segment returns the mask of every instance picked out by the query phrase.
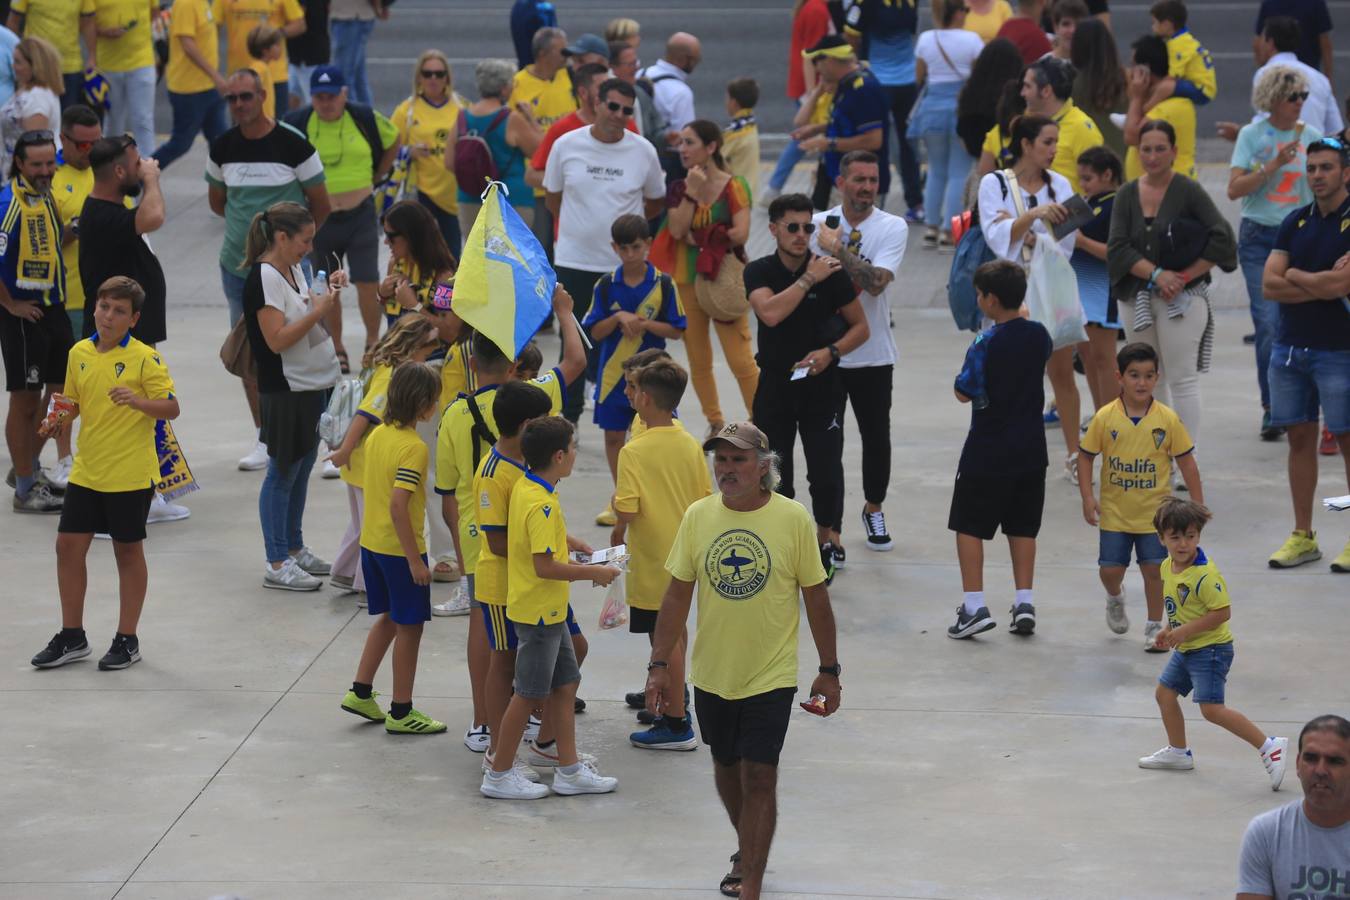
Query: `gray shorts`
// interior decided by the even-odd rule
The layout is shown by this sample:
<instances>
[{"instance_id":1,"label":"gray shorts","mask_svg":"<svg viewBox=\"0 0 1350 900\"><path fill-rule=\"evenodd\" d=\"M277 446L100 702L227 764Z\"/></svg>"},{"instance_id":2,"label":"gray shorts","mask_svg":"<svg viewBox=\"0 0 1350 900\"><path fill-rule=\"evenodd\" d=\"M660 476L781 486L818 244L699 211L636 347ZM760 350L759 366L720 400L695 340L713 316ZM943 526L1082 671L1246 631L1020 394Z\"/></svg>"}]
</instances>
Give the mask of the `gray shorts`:
<instances>
[{"instance_id":1,"label":"gray shorts","mask_svg":"<svg viewBox=\"0 0 1350 900\"><path fill-rule=\"evenodd\" d=\"M551 625L527 625L515 621L514 626L518 639L515 666L514 689L516 694L528 699L543 699L562 686L580 681L580 672L567 623L561 622Z\"/></svg>"},{"instance_id":2,"label":"gray shorts","mask_svg":"<svg viewBox=\"0 0 1350 900\"><path fill-rule=\"evenodd\" d=\"M373 197L368 197L357 207L350 210L331 213L315 236L310 259L315 270L332 271L343 258L351 283L378 283L381 279L378 264L380 230L376 215Z\"/></svg>"}]
</instances>

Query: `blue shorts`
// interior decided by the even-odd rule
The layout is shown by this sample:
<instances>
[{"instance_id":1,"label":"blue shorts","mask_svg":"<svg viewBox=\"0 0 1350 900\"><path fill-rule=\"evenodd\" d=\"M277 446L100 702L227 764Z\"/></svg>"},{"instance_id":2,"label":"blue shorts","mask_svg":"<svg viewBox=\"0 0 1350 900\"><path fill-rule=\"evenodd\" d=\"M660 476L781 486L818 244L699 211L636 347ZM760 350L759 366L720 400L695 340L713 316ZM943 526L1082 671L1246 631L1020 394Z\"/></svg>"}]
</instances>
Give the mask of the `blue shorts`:
<instances>
[{"instance_id":1,"label":"blue shorts","mask_svg":"<svg viewBox=\"0 0 1350 900\"><path fill-rule=\"evenodd\" d=\"M393 622L404 625L415 625L431 620L430 585L418 585L412 580L410 567L404 556L378 553L362 547L360 553L362 572L366 587L367 608L370 615L382 615L387 613ZM422 559L425 564L428 558L423 553Z\"/></svg>"},{"instance_id":2,"label":"blue shorts","mask_svg":"<svg viewBox=\"0 0 1350 900\"><path fill-rule=\"evenodd\" d=\"M1134 558L1140 565L1147 564L1157 565L1165 560L1168 554L1156 533L1127 533L1101 529L1099 537L1099 566L1128 568L1133 550Z\"/></svg>"},{"instance_id":3,"label":"blue shorts","mask_svg":"<svg viewBox=\"0 0 1350 900\"><path fill-rule=\"evenodd\" d=\"M1174 651L1159 679L1159 683L1182 696L1188 696L1194 688L1193 702L1201 704L1223 704L1225 700L1225 684L1234 656L1233 644L1228 642L1208 646L1185 652Z\"/></svg>"},{"instance_id":4,"label":"blue shorts","mask_svg":"<svg viewBox=\"0 0 1350 900\"><path fill-rule=\"evenodd\" d=\"M1288 426L1319 421L1319 410L1327 428L1335 435L1350 433L1350 350L1325 350L1291 347L1277 341L1272 346L1268 372L1271 401L1271 425Z\"/></svg>"},{"instance_id":5,"label":"blue shorts","mask_svg":"<svg viewBox=\"0 0 1350 900\"><path fill-rule=\"evenodd\" d=\"M246 278L226 268L223 264L219 266L221 275L222 289L227 301L229 321L232 330L243 315L243 296Z\"/></svg>"},{"instance_id":6,"label":"blue shorts","mask_svg":"<svg viewBox=\"0 0 1350 900\"><path fill-rule=\"evenodd\" d=\"M519 641L515 625L506 615L506 606L486 603L479 604L487 633L490 649L514 651L518 648ZM572 608L569 603L566 621L570 635L575 636L581 633L580 626L576 623Z\"/></svg>"},{"instance_id":7,"label":"blue shorts","mask_svg":"<svg viewBox=\"0 0 1350 900\"><path fill-rule=\"evenodd\" d=\"M596 404L594 411L594 422L602 429L606 431L628 432L636 412L620 392L618 402L610 401Z\"/></svg>"}]
</instances>

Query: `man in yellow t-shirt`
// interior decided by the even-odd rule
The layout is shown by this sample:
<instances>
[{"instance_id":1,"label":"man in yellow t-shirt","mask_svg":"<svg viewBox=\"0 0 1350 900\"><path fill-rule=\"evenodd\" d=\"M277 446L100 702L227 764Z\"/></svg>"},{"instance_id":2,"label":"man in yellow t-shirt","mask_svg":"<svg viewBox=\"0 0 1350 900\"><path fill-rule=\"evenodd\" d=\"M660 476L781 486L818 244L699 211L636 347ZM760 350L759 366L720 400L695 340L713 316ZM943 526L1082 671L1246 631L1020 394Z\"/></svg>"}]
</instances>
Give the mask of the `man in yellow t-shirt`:
<instances>
[{"instance_id":1,"label":"man in yellow t-shirt","mask_svg":"<svg viewBox=\"0 0 1350 900\"><path fill-rule=\"evenodd\" d=\"M52 179L52 195L63 226L62 237L66 276L66 305L74 335L82 335L85 297L79 270L79 216L94 184L94 175L90 163L90 153L95 142L103 135L97 115L88 107L78 105L63 112L59 130L60 152L57 169Z\"/></svg>"},{"instance_id":2,"label":"man in yellow t-shirt","mask_svg":"<svg viewBox=\"0 0 1350 900\"><path fill-rule=\"evenodd\" d=\"M802 596L819 657L819 673L812 683L810 710L828 716L839 707L840 691L835 625L812 515L802 505L773 491L778 481L777 458L763 432L749 422L727 424L702 447L714 455L714 478L722 493L694 502L685 513L665 566L672 578L661 603L646 687L648 708L657 713L682 686L672 683L669 662L686 624L696 585L699 610L691 664L697 714L703 741L710 745L718 791L738 832L740 857L728 877L740 879L743 892L759 895L770 844L766 837L776 790L776 773L797 686L798 593Z\"/></svg>"},{"instance_id":3,"label":"man in yellow t-shirt","mask_svg":"<svg viewBox=\"0 0 1350 900\"><path fill-rule=\"evenodd\" d=\"M1133 59L1136 67L1131 73L1128 86L1129 102L1124 129L1127 136L1136 134L1145 120L1161 120L1170 124L1175 134L1176 158L1172 167L1173 171L1191 178L1196 178L1196 106L1191 100L1176 96L1169 97L1151 108L1145 108L1157 84L1168 77L1168 51L1163 39L1155 35L1146 35L1133 43ZM1138 152L1138 137L1128 147L1125 162L1126 180L1134 180L1143 174Z\"/></svg>"},{"instance_id":4,"label":"man in yellow t-shirt","mask_svg":"<svg viewBox=\"0 0 1350 900\"><path fill-rule=\"evenodd\" d=\"M34 36L44 38L55 46L61 56L64 85L63 106L78 102L83 95L83 71L96 65L96 51L95 0L12 0L6 27L21 37ZM81 38L84 44L84 56L81 51Z\"/></svg>"},{"instance_id":5,"label":"man in yellow t-shirt","mask_svg":"<svg viewBox=\"0 0 1350 900\"><path fill-rule=\"evenodd\" d=\"M1073 67L1068 62L1052 57L1044 57L1027 68L1023 75L1022 94L1030 114L1048 117L1059 126L1058 147L1051 168L1069 181L1075 195L1080 192L1078 177L1078 157L1085 150L1104 143L1101 132L1087 115L1077 108L1070 98L1073 90ZM986 137L986 148L990 140Z\"/></svg>"},{"instance_id":6,"label":"man in yellow t-shirt","mask_svg":"<svg viewBox=\"0 0 1350 900\"><path fill-rule=\"evenodd\" d=\"M154 109L156 74L151 28L159 6L158 0L94 0L97 41L97 67L109 84L109 106L105 125L109 134L132 133L140 147L149 148L155 146Z\"/></svg>"},{"instance_id":7,"label":"man in yellow t-shirt","mask_svg":"<svg viewBox=\"0 0 1350 900\"><path fill-rule=\"evenodd\" d=\"M286 37L296 37L306 30L304 12L297 0L213 0L212 12L217 24L225 29L227 42L227 72L232 73L241 69L249 68L250 58L247 48L247 34L257 25L268 24L280 29ZM284 48L279 58L268 63L272 77L277 109L284 115L289 108L289 72L287 55Z\"/></svg>"},{"instance_id":8,"label":"man in yellow t-shirt","mask_svg":"<svg viewBox=\"0 0 1350 900\"><path fill-rule=\"evenodd\" d=\"M169 139L154 152L162 170L188 151L199 131L210 143L227 129L223 95L227 83L219 68L219 45L216 22L209 0L175 0L171 12L169 35L169 57L164 76L173 115L172 132Z\"/></svg>"},{"instance_id":9,"label":"man in yellow t-shirt","mask_svg":"<svg viewBox=\"0 0 1350 900\"><path fill-rule=\"evenodd\" d=\"M514 75L511 103L528 105L542 132L546 132L551 124L579 108L567 70L563 50L568 45L564 30L554 27L545 27L536 30L531 43L533 62ZM546 195L541 186L544 171L531 168L527 156L526 181L534 185L535 213L532 229L546 248L551 248L553 239L553 216L541 199Z\"/></svg>"}]
</instances>

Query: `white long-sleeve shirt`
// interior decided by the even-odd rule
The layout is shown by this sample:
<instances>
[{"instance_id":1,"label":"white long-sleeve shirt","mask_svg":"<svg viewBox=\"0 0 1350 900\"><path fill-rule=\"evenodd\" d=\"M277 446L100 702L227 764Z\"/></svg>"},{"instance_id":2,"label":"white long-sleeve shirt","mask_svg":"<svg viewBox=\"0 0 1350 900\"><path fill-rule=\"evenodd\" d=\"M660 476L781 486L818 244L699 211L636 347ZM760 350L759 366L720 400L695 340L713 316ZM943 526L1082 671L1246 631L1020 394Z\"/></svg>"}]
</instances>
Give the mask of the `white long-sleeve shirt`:
<instances>
[{"instance_id":1,"label":"white long-sleeve shirt","mask_svg":"<svg viewBox=\"0 0 1350 900\"><path fill-rule=\"evenodd\" d=\"M1016 178L1006 178L1002 172L992 172L983 176L979 184L978 205L980 225L985 239L992 252L998 257L1023 265L1022 252L1024 238L1012 240L1012 224L1019 214L1011 191L1017 191L1021 194L1024 210L1050 203L1064 203L1074 194L1067 178L1055 172L1046 170L1050 183L1044 185L1033 195L1025 191ZM1057 246L1067 258L1073 251L1076 232L1072 232L1056 242L1044 220L1038 219L1032 223L1030 230L1038 235L1038 242L1043 240ZM1008 188L1006 197L1000 184L1001 177Z\"/></svg>"}]
</instances>

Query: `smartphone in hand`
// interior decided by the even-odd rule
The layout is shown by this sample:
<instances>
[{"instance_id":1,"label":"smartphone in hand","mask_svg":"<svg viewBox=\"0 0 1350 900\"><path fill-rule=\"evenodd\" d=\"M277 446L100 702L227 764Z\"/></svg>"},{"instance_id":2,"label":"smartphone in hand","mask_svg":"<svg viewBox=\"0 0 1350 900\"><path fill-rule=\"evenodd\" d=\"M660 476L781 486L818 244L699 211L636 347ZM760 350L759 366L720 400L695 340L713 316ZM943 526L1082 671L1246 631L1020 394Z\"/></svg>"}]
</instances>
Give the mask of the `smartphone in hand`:
<instances>
[{"instance_id":1,"label":"smartphone in hand","mask_svg":"<svg viewBox=\"0 0 1350 900\"><path fill-rule=\"evenodd\" d=\"M824 223L827 228L834 229L839 227L840 223L840 216L836 214L831 214L825 218Z\"/></svg>"}]
</instances>

